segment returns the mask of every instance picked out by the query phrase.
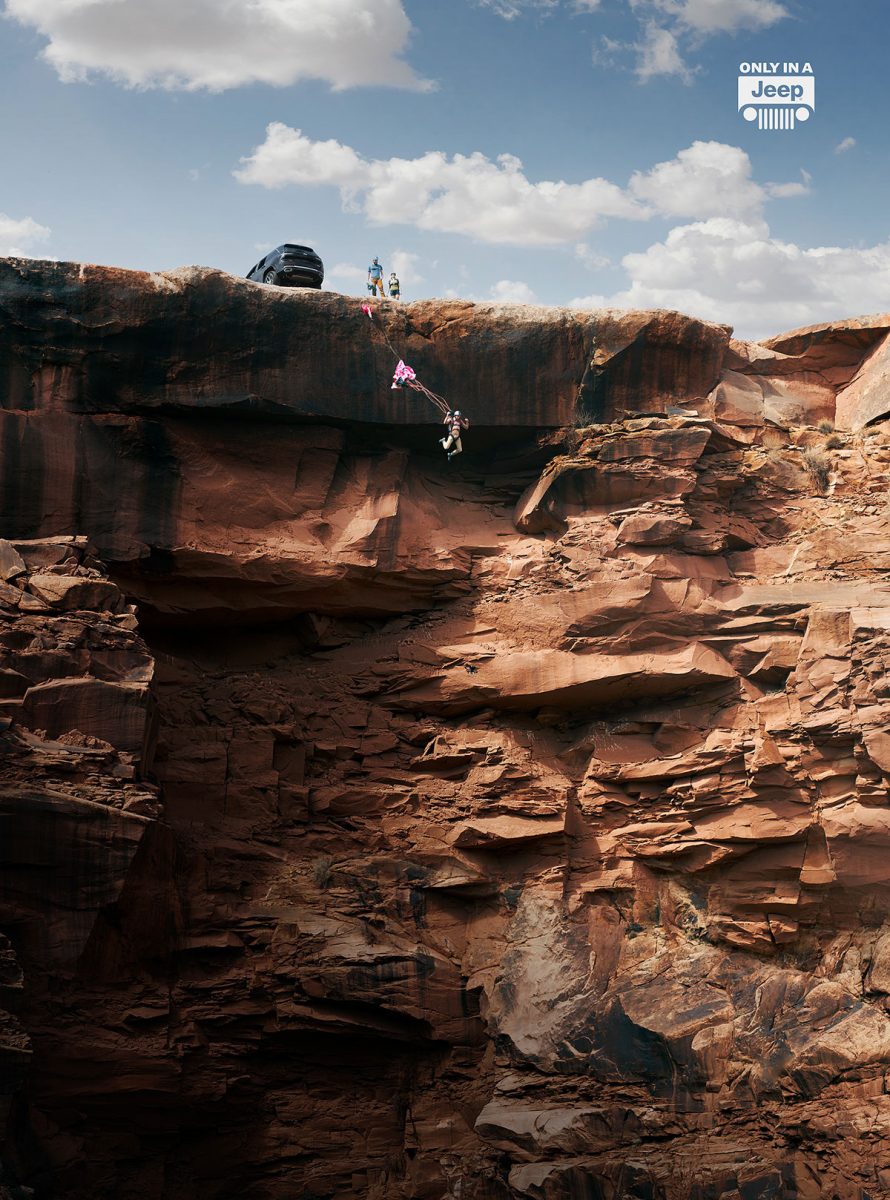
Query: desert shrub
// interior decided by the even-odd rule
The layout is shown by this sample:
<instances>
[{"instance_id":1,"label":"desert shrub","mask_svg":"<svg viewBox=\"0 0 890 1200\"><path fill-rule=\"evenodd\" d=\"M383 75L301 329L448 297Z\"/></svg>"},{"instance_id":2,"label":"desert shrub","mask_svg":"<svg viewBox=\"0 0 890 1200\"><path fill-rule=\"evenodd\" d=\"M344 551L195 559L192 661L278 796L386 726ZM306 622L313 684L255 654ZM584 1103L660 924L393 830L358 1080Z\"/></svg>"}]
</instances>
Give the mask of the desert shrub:
<instances>
[{"instance_id":1,"label":"desert shrub","mask_svg":"<svg viewBox=\"0 0 890 1200\"><path fill-rule=\"evenodd\" d=\"M830 420L824 419L818 423L817 428L819 432L826 433L832 433L834 430L834 423Z\"/></svg>"},{"instance_id":2,"label":"desert shrub","mask_svg":"<svg viewBox=\"0 0 890 1200\"><path fill-rule=\"evenodd\" d=\"M584 440L584 432L583 427L569 426L562 431L561 445L563 450L568 453L576 453L580 448Z\"/></svg>"},{"instance_id":3,"label":"desert shrub","mask_svg":"<svg viewBox=\"0 0 890 1200\"><path fill-rule=\"evenodd\" d=\"M548 448L553 447L570 454L577 452L585 440L609 428L609 426L596 423L586 414L578 414L571 423L559 429L542 434L538 438L538 445L542 448Z\"/></svg>"},{"instance_id":4,"label":"desert shrub","mask_svg":"<svg viewBox=\"0 0 890 1200\"><path fill-rule=\"evenodd\" d=\"M324 855L316 859L312 869L312 876L315 883L319 888L325 889L330 882L332 875L332 860L330 856Z\"/></svg>"},{"instance_id":5,"label":"desert shrub","mask_svg":"<svg viewBox=\"0 0 890 1200\"><path fill-rule=\"evenodd\" d=\"M838 449L844 447L844 439L836 435L832 435L826 442L826 447L829 449Z\"/></svg>"},{"instance_id":6,"label":"desert shrub","mask_svg":"<svg viewBox=\"0 0 890 1200\"><path fill-rule=\"evenodd\" d=\"M819 449L809 448L803 452L803 462L805 467L822 493L827 492L830 478L830 461Z\"/></svg>"}]
</instances>

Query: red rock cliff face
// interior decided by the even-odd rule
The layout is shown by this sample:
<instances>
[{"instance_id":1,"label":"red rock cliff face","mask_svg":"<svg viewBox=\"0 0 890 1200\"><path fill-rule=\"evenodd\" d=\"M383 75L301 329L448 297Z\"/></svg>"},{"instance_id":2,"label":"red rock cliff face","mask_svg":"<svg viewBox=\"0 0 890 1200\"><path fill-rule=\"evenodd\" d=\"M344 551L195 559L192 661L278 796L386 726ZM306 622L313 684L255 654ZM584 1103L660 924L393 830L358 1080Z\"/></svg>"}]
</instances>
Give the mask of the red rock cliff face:
<instances>
[{"instance_id":1,"label":"red rock cliff face","mask_svg":"<svg viewBox=\"0 0 890 1200\"><path fill-rule=\"evenodd\" d=\"M768 1200L890 1197L890 823L887 712L890 600L885 551L890 398L882 387L887 317L803 330L758 346L731 341L729 330L667 313L573 313L444 302L383 309L387 331L425 381L475 418L462 457L447 465L436 446L435 411L388 387L389 358L355 300L262 288L205 271L151 276L58 264L0 263L3 506L0 548L0 990L4 1185L10 1195L127 1200L354 1198Z\"/></svg>"}]
</instances>

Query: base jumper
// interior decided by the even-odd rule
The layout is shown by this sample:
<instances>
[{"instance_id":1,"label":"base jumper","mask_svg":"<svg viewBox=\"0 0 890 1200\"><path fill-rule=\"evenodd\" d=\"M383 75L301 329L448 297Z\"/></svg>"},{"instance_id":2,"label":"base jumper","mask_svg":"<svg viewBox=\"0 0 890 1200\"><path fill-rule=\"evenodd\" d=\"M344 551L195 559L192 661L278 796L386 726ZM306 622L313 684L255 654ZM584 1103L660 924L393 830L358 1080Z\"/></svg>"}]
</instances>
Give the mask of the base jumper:
<instances>
[{"instance_id":1,"label":"base jumper","mask_svg":"<svg viewBox=\"0 0 890 1200\"><path fill-rule=\"evenodd\" d=\"M462 416L460 410L455 410L452 414L449 410L443 421L447 429L447 435L439 440L447 454L449 459L462 452L461 432L469 427L469 420Z\"/></svg>"}]
</instances>

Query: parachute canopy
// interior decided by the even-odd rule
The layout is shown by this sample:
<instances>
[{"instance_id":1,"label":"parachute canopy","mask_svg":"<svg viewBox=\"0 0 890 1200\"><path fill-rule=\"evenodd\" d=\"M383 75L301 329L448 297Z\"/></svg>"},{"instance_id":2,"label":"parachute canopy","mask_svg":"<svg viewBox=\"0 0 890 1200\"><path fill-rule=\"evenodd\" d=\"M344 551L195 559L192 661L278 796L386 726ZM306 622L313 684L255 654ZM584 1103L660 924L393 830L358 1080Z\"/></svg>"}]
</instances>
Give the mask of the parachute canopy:
<instances>
[{"instance_id":1,"label":"parachute canopy","mask_svg":"<svg viewBox=\"0 0 890 1200\"><path fill-rule=\"evenodd\" d=\"M398 360L394 372L392 385L393 389L408 387L422 394L444 414L450 412L450 407L445 399L428 389L417 378L415 371L403 361L393 346L381 322L379 327L385 343L392 354ZM374 325L374 313L370 305L363 303L361 309Z\"/></svg>"}]
</instances>

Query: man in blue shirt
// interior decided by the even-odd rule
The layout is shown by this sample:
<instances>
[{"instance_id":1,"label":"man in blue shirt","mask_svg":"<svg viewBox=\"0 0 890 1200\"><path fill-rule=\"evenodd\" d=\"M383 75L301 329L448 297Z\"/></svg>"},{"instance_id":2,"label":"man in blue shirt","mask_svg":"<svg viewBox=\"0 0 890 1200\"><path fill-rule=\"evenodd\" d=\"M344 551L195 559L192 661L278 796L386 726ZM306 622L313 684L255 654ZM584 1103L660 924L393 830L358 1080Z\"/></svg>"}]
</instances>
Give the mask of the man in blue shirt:
<instances>
[{"instance_id":1,"label":"man in blue shirt","mask_svg":"<svg viewBox=\"0 0 890 1200\"><path fill-rule=\"evenodd\" d=\"M368 287L371 294L376 296L378 286L380 296L385 298L384 275L383 268L380 266L378 257L375 256L372 264L368 269Z\"/></svg>"}]
</instances>

